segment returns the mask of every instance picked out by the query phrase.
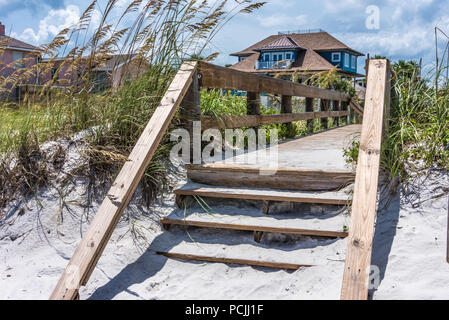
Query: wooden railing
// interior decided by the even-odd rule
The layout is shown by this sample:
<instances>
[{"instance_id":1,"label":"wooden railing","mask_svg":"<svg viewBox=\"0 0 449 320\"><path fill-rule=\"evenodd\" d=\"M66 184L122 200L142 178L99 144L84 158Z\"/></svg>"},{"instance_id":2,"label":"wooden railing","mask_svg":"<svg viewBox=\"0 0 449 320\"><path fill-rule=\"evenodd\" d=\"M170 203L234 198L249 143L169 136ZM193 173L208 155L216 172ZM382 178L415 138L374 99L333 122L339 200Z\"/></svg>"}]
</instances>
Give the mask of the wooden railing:
<instances>
[{"instance_id":1,"label":"wooden railing","mask_svg":"<svg viewBox=\"0 0 449 320\"><path fill-rule=\"evenodd\" d=\"M186 120L186 127L192 130L192 121L201 120L204 128L222 128L252 127L264 124L286 123L307 119L309 128L313 131L312 121L316 118L322 119L323 127L327 127L327 118L334 117L338 125L342 117L350 117L353 111L363 116L362 108L347 95L334 91L321 89L287 81L238 71L202 62L184 62L158 106L112 186L60 279L50 298L55 299L77 299L79 286L86 284L98 261L122 214L128 205L153 155L178 108L182 107L180 111ZM215 88L247 91L247 103L248 115L233 117L212 118L200 116L200 88ZM281 115L260 115L260 93L282 95ZM292 96L305 97L306 113L292 113ZM314 113L314 99L320 99L321 110ZM333 110L329 109L332 100Z\"/></svg>"},{"instance_id":2,"label":"wooden railing","mask_svg":"<svg viewBox=\"0 0 449 320\"><path fill-rule=\"evenodd\" d=\"M248 115L211 117L201 116L202 129L216 128L223 129L227 128L252 127L261 125L287 123L298 121L308 121L309 133L313 132L313 119L321 119L323 128L328 128L328 118L333 118L338 127L345 119L347 124L354 121L354 112L363 117L363 111L359 104L348 95L335 91L322 89L292 82L235 70L200 62L198 69L200 79L199 86L205 88L239 90L247 92ZM277 95L281 96L281 114L273 115L261 115L260 108L260 93ZM292 100L293 96L305 98L306 113L292 113ZM320 99L320 111L314 111L315 99ZM332 103L332 111L330 107Z\"/></svg>"}]
</instances>

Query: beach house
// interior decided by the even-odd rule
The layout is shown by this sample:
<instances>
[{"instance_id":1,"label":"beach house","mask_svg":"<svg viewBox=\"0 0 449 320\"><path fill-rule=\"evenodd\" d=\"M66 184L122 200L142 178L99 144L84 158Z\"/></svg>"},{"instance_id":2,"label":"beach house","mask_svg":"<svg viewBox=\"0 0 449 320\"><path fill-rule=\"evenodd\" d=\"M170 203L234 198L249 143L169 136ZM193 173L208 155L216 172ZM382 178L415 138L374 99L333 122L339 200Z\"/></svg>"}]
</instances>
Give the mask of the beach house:
<instances>
[{"instance_id":1,"label":"beach house","mask_svg":"<svg viewBox=\"0 0 449 320\"><path fill-rule=\"evenodd\" d=\"M25 70L39 62L41 55L39 48L19 40L6 35L5 25L0 22L0 78L6 79L12 75L20 76L21 70ZM37 84L38 80L38 77L37 73L31 73L25 77L21 77L15 86L12 81L4 86L5 91L0 93L0 98L7 99L13 99L17 96L17 92L19 85L32 84Z\"/></svg>"},{"instance_id":2,"label":"beach house","mask_svg":"<svg viewBox=\"0 0 449 320\"><path fill-rule=\"evenodd\" d=\"M312 74L324 71L328 71L334 68L338 68L338 73L342 78L351 79L365 76L358 73L358 58L365 55L348 46L320 28L319 30L304 30L284 32L280 32L276 35L270 36L241 51L232 54L230 55L238 58L238 62L230 68L238 70L255 73L260 73L272 76L277 74L281 77L292 78L287 76L294 72L298 72L298 82L302 82Z\"/></svg>"}]
</instances>

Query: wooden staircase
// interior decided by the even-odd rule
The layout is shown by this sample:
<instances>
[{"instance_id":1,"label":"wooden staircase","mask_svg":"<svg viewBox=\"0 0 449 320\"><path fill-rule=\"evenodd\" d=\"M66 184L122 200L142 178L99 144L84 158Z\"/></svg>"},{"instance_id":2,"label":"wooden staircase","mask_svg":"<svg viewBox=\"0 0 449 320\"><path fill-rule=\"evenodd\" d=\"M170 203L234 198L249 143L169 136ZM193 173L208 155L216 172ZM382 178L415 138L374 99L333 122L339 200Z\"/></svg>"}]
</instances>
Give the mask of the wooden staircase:
<instances>
[{"instance_id":1,"label":"wooden staircase","mask_svg":"<svg viewBox=\"0 0 449 320\"><path fill-rule=\"evenodd\" d=\"M194 239L199 245L185 243L167 252L161 250L159 253L170 258L210 262L232 263L273 268L290 269L314 266L310 259L294 250L281 255L277 252L271 251L271 255L259 247L264 235L279 234L296 238L296 240L330 238L343 239L348 236L349 219L348 208L352 200L351 189L355 175L352 168L342 161L337 161L329 166L323 166L322 150L332 151L328 144L336 145L334 158L342 157L342 147L348 136L356 136L361 126L353 125L322 132L311 136L290 140L279 146L279 163L283 168L269 176L261 175L259 170L266 165L263 159L257 164L248 164L236 157L233 162L237 165L224 164L224 160L209 164L187 166L187 176L196 182L189 182L174 191L179 209L168 216L161 219L161 223L168 232L172 226L188 228L200 228L252 233L254 245L246 250L258 252L253 259L243 259L240 253L226 245L226 240L222 241L223 251L227 255L219 255L207 245L207 235ZM278 257L282 256L284 260L272 260L269 256ZM318 162L324 170L315 170ZM312 177L316 180L312 184L308 179ZM288 189L280 189L279 186L288 186ZM176 228L175 233L185 232ZM319 144L312 143L318 140L323 141ZM314 213L310 208L319 208ZM270 241L265 241L265 245L269 246ZM307 153L307 158L302 156Z\"/></svg>"},{"instance_id":2,"label":"wooden staircase","mask_svg":"<svg viewBox=\"0 0 449 320\"><path fill-rule=\"evenodd\" d=\"M223 197L215 193L212 198L201 195L186 196L180 203L182 207L160 220L165 229L178 237L185 237L184 241L167 251L160 250L158 253L170 258L186 260L244 265L294 270L326 263L326 257L322 253L328 245L338 241L344 241L348 234L349 218L346 205L327 204L336 199L336 192L325 192L320 199L325 199L325 195L329 194L329 199L324 201L326 204L316 205L312 197L308 198L304 197L309 202L303 203L297 198L294 203L279 199L272 203L271 213L266 213L265 203L245 198L245 194L240 194L240 198L226 198L227 194L223 193ZM318 242L320 250L315 252L309 248L296 250L297 241L304 243ZM271 193L275 194L284 192L295 194L295 192L253 188L251 192ZM287 245L280 248L276 247L276 239L285 237L289 240ZM243 251L242 244L235 242L240 237L245 237L253 235L252 243L246 238ZM192 234L192 228L210 230L205 233ZM341 198L343 202L349 198L342 191ZM201 189L207 189L208 186L193 184ZM192 185L188 184L179 190L183 190ZM328 258L335 258L330 251ZM218 235L219 240L211 240ZM269 238L275 238L274 243ZM320 210L310 210L314 208Z\"/></svg>"},{"instance_id":3,"label":"wooden staircase","mask_svg":"<svg viewBox=\"0 0 449 320\"><path fill-rule=\"evenodd\" d=\"M199 213L193 212L186 216L183 210L185 207L185 199L181 204L181 209L179 213L160 219L163 226L176 225L182 225L211 228L239 230L258 232L265 232L295 235L320 236L327 237L338 237L345 238L348 234L346 230L348 226L340 216L327 215L318 219L310 215L302 217L300 215L288 216L270 213L267 199L260 205L261 209L257 211L259 214L243 212L237 208L232 208L232 211L224 213L218 213L212 206L210 212ZM350 198L344 194L330 193L312 194L308 198L304 195L295 198L291 197L277 198L276 202L316 203L335 204L338 195L342 204ZM258 192L265 194L288 193L285 191L262 189L251 189L254 195ZM242 192L239 198L232 198L230 199L251 200L257 197L248 197ZM214 193L213 198L226 198L230 193L224 193L220 194ZM206 193L201 192L191 195L199 197L210 196ZM248 189L235 189L231 191L246 190ZM271 195L270 199L274 199L276 197ZM205 185L202 189L208 189ZM326 194L330 196L326 200ZM272 204L273 200L269 200Z\"/></svg>"},{"instance_id":4,"label":"wooden staircase","mask_svg":"<svg viewBox=\"0 0 449 320\"><path fill-rule=\"evenodd\" d=\"M182 240L174 248L162 248L158 252L170 258L239 264L296 270L301 267L309 267L323 263L319 258L336 254L335 245L347 244L341 294L341 299L367 299L372 242L374 233L378 176L383 131L388 130L390 68L388 60L374 59L368 61L367 91L364 109L347 94L212 65L201 61L183 63L117 177L53 291L50 299L70 300L79 298L78 289L87 283L122 214L128 205L153 156L178 109L188 121L186 127L195 135L193 121L201 121L201 130L252 127L268 124L288 124L295 121L306 121L310 136L285 142L279 145L276 171L272 174L271 160L259 154L257 163L247 164L237 155L231 165L224 160L212 164L188 166L188 176L192 182L175 191L180 208L160 221L167 229L171 226L184 226L210 230L220 229L224 232L254 233L251 243L235 234L230 235L226 244L220 244L218 240L196 237L202 241ZM247 115L214 117L200 116L200 88L210 88L247 91ZM295 250L279 250L269 241L263 244L264 236L271 233L330 240L323 240L312 249L307 246L295 246ZM355 172L345 166L341 148L352 138L350 133L361 132L358 164ZM260 93L282 96L281 115L260 115ZM198 211L198 206L186 207L186 197L192 197L204 205L203 199L226 199L221 201L231 201L231 205L212 204L210 212ZM293 113L292 97L305 97L305 112ZM317 119L326 130L329 117L338 128L313 134L314 123ZM306 205L327 206L322 215L315 211L296 207ZM242 209L242 201L258 201L258 209L250 210L249 204ZM287 203L294 209L287 212L277 209L279 203ZM342 190L355 180L352 197ZM351 219L343 213L351 202ZM340 125L358 122L363 116L363 125Z\"/></svg>"}]
</instances>

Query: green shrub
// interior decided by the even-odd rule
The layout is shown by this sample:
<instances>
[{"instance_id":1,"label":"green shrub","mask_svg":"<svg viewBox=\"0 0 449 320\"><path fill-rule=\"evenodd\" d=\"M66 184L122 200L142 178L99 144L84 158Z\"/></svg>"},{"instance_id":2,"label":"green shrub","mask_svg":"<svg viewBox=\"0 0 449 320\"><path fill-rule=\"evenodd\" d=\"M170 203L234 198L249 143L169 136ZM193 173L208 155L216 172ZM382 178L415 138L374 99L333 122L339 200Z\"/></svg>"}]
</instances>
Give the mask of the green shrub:
<instances>
[{"instance_id":1,"label":"green shrub","mask_svg":"<svg viewBox=\"0 0 449 320\"><path fill-rule=\"evenodd\" d=\"M89 129L87 154L89 164L88 173L90 191L98 190L94 181L108 182L115 176L119 167L123 164L183 61L202 56L210 41L223 26L238 13L250 13L264 4L253 1L234 2L230 7L227 0L213 2L194 0L133 1L127 8L117 7L117 1L111 0L101 4L94 0L81 16L77 24L61 31L51 43L41 48L52 63L61 53L65 54L63 65L81 77L78 82L51 96L49 94L57 83L61 67L56 71L54 77L44 84L40 94L28 97L18 109L0 108L1 121L0 128L0 208L8 202L37 189L41 182L34 184L36 172L30 169L41 166L45 159L39 160L36 153L43 142ZM94 69L116 54L133 54L149 69L135 79L131 79L118 89L111 89L101 93L97 93L98 86L92 82ZM164 184L166 174L164 164L171 144L165 136L145 174L142 184L147 200L152 200ZM50 71L52 64L43 62L28 68L22 68L6 79L0 79L0 91L13 87L37 73L43 74ZM95 8L102 12L97 29L90 28ZM23 160L23 166L16 166L13 173L9 168L18 158ZM214 58L214 53L205 59ZM30 165L35 160L42 162ZM177 125L176 119L172 125ZM42 177L46 175L39 171Z\"/></svg>"},{"instance_id":2,"label":"green shrub","mask_svg":"<svg viewBox=\"0 0 449 320\"><path fill-rule=\"evenodd\" d=\"M399 61L393 65L391 104L389 119L389 127L382 146L381 167L386 174L392 179L396 178L400 181L406 181L410 173L434 167L449 169L449 87L445 87L435 91L436 71L431 72L423 78L420 77L418 65L414 61L409 62ZM344 151L349 162L357 159L358 149L358 144L353 143L351 147Z\"/></svg>"}]
</instances>

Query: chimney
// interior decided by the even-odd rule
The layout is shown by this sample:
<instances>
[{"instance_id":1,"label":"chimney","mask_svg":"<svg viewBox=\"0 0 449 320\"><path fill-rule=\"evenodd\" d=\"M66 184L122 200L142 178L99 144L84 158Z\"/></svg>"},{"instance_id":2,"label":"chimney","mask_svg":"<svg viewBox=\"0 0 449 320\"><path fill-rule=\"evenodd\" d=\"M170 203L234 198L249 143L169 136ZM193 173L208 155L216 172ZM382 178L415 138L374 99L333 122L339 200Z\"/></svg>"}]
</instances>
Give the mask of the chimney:
<instances>
[{"instance_id":1,"label":"chimney","mask_svg":"<svg viewBox=\"0 0 449 320\"><path fill-rule=\"evenodd\" d=\"M5 34L5 25L3 25L0 21L0 36L4 36Z\"/></svg>"}]
</instances>

